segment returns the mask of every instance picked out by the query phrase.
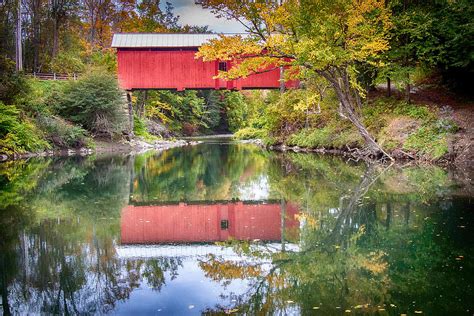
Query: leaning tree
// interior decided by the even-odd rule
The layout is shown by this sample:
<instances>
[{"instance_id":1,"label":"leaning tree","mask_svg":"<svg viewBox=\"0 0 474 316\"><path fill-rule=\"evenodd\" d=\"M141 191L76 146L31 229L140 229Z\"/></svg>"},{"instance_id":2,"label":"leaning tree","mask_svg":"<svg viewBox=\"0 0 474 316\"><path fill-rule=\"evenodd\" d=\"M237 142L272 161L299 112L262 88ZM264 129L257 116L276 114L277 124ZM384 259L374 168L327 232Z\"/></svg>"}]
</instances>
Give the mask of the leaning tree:
<instances>
[{"instance_id":1,"label":"leaning tree","mask_svg":"<svg viewBox=\"0 0 474 316\"><path fill-rule=\"evenodd\" d=\"M357 79L357 67L363 64L369 64L376 67L381 66L380 58L382 53L388 49L389 31L391 27L390 13L382 0L288 0L282 1L256 0L252 1L240 0L205 0L201 3L219 17L236 20L243 24L248 34L242 35L222 36L202 46L196 56L206 61L217 60L237 60L228 72L219 72L218 77L231 80L280 67L285 69L285 78L305 80L316 76L324 78L334 90L339 102L339 114L351 121L365 141L368 155L390 157L376 141L364 125L361 116L362 100L365 92Z\"/></svg>"}]
</instances>

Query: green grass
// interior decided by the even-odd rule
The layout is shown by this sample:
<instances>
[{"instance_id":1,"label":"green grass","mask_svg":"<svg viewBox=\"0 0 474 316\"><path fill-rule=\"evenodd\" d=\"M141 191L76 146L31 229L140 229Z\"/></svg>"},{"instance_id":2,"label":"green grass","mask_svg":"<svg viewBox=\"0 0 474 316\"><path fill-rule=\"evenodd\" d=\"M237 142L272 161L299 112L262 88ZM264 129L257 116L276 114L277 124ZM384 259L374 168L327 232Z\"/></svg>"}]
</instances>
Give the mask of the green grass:
<instances>
[{"instance_id":1,"label":"green grass","mask_svg":"<svg viewBox=\"0 0 474 316\"><path fill-rule=\"evenodd\" d=\"M448 153L448 145L447 138L448 132L441 130L435 126L423 126L414 133L409 136L403 145L403 149L411 151L416 153L427 158L436 160Z\"/></svg>"},{"instance_id":2,"label":"green grass","mask_svg":"<svg viewBox=\"0 0 474 316\"><path fill-rule=\"evenodd\" d=\"M287 139L286 143L291 146L296 146L310 148L317 148L321 147L328 148L344 148L346 145L352 147L359 146L362 144L362 140L358 133L354 129L350 128L341 129L333 125L329 125L322 128L301 130L297 133L292 135Z\"/></svg>"},{"instance_id":3,"label":"green grass","mask_svg":"<svg viewBox=\"0 0 474 316\"><path fill-rule=\"evenodd\" d=\"M249 127L238 130L234 135L234 138L237 139L243 140L254 139L262 139L266 137L267 136L267 132L266 130Z\"/></svg>"},{"instance_id":4,"label":"green grass","mask_svg":"<svg viewBox=\"0 0 474 316\"><path fill-rule=\"evenodd\" d=\"M134 118L134 134L137 136L141 137L146 141L152 141L159 140L162 139L158 137L149 133L147 129L146 123L144 119L140 119L139 117L135 115Z\"/></svg>"},{"instance_id":5,"label":"green grass","mask_svg":"<svg viewBox=\"0 0 474 316\"><path fill-rule=\"evenodd\" d=\"M456 124L450 119L440 118L438 111L423 105L411 104L392 98L378 98L362 109L363 121L367 128L388 153L399 148L428 160L435 160L439 159L448 153L448 136L457 130ZM360 135L348 121L335 116L327 116L318 128L301 129L287 137L284 143L290 146L296 146L310 148L333 148L342 149L346 147L363 147L364 143ZM414 126L401 130L393 130L393 122L400 119L412 121ZM391 128L389 133L389 125Z\"/></svg>"}]
</instances>

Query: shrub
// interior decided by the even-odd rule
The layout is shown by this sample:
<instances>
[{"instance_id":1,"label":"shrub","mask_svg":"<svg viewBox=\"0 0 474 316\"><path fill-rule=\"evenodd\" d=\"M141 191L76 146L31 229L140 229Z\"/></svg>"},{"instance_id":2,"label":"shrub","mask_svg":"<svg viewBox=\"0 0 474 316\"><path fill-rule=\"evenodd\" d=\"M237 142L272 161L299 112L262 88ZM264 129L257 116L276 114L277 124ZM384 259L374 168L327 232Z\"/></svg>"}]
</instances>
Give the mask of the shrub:
<instances>
[{"instance_id":1,"label":"shrub","mask_svg":"<svg viewBox=\"0 0 474 316\"><path fill-rule=\"evenodd\" d=\"M320 147L327 147L331 146L332 136L334 133L333 129L328 127L323 127L325 128L310 130L303 130L293 135L287 140L287 144L294 146L315 148Z\"/></svg>"},{"instance_id":2,"label":"shrub","mask_svg":"<svg viewBox=\"0 0 474 316\"><path fill-rule=\"evenodd\" d=\"M155 140L160 138L154 135L153 135L148 132L147 124L145 119L141 119L136 114L134 117L134 135L142 137L146 140L150 141Z\"/></svg>"},{"instance_id":3,"label":"shrub","mask_svg":"<svg viewBox=\"0 0 474 316\"><path fill-rule=\"evenodd\" d=\"M37 118L38 126L43 130L46 135L46 138L53 144L58 147L63 148L73 147L74 148L78 148L86 146L88 143L87 131L80 127L72 124L58 117L51 116L39 115Z\"/></svg>"},{"instance_id":4,"label":"shrub","mask_svg":"<svg viewBox=\"0 0 474 316\"><path fill-rule=\"evenodd\" d=\"M225 94L226 111L229 129L231 132L235 132L241 128L245 127L247 123L247 118L248 114L247 105L244 96L239 92L229 92Z\"/></svg>"},{"instance_id":5,"label":"shrub","mask_svg":"<svg viewBox=\"0 0 474 316\"><path fill-rule=\"evenodd\" d=\"M20 111L13 105L8 106L0 102L0 151L1 151L7 154L20 153L28 151L33 152L50 148L50 145L43 139L41 131L27 118L20 118Z\"/></svg>"},{"instance_id":6,"label":"shrub","mask_svg":"<svg viewBox=\"0 0 474 316\"><path fill-rule=\"evenodd\" d=\"M263 138L267 135L267 131L265 130L253 128L252 127L249 127L238 130L234 135L234 138L243 140L252 139L259 139Z\"/></svg>"},{"instance_id":7,"label":"shrub","mask_svg":"<svg viewBox=\"0 0 474 316\"><path fill-rule=\"evenodd\" d=\"M28 93L23 95L21 98L17 98L17 105L22 111L30 114L34 116L38 114L42 114L50 116L53 113L54 109L52 105L59 95L61 95L63 90L68 83L64 81L44 80L29 78L26 82L28 86Z\"/></svg>"},{"instance_id":8,"label":"shrub","mask_svg":"<svg viewBox=\"0 0 474 316\"><path fill-rule=\"evenodd\" d=\"M394 114L407 116L412 118L421 119L425 121L428 121L433 119L436 117L433 112L430 111L428 107L421 105L410 104L405 102L400 102L394 109Z\"/></svg>"},{"instance_id":9,"label":"shrub","mask_svg":"<svg viewBox=\"0 0 474 316\"><path fill-rule=\"evenodd\" d=\"M415 152L429 159L438 159L448 153L447 132L438 128L434 125L428 125L420 128L414 133L409 136L405 142L403 146L404 149Z\"/></svg>"},{"instance_id":10,"label":"shrub","mask_svg":"<svg viewBox=\"0 0 474 316\"><path fill-rule=\"evenodd\" d=\"M95 72L87 75L75 82L70 82L57 98L56 108L61 115L72 122L80 124L89 131L97 135L105 134L112 135L121 131L125 121L125 113L123 109L123 100L121 91L114 76L106 73L99 73Z\"/></svg>"},{"instance_id":11,"label":"shrub","mask_svg":"<svg viewBox=\"0 0 474 316\"><path fill-rule=\"evenodd\" d=\"M59 73L75 73L84 71L85 66L78 53L70 52L61 52L52 60L51 65L51 71Z\"/></svg>"},{"instance_id":12,"label":"shrub","mask_svg":"<svg viewBox=\"0 0 474 316\"><path fill-rule=\"evenodd\" d=\"M24 76L20 74L15 73L15 65L13 61L1 55L0 56L0 101L10 105L15 100L18 95L26 94L28 87Z\"/></svg>"}]
</instances>

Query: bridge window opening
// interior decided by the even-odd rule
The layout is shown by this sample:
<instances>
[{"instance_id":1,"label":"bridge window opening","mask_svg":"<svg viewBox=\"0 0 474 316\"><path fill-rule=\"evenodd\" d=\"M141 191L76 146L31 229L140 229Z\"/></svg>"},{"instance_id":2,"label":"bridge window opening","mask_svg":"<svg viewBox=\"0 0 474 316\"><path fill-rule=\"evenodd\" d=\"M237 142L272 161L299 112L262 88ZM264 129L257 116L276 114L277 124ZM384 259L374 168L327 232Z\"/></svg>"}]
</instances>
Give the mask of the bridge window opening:
<instances>
[{"instance_id":1,"label":"bridge window opening","mask_svg":"<svg viewBox=\"0 0 474 316\"><path fill-rule=\"evenodd\" d=\"M218 67L219 71L223 71L226 72L227 70L227 62L219 62L219 66Z\"/></svg>"},{"instance_id":2,"label":"bridge window opening","mask_svg":"<svg viewBox=\"0 0 474 316\"><path fill-rule=\"evenodd\" d=\"M229 228L229 224L228 220L221 220L221 229L223 230L227 230Z\"/></svg>"}]
</instances>

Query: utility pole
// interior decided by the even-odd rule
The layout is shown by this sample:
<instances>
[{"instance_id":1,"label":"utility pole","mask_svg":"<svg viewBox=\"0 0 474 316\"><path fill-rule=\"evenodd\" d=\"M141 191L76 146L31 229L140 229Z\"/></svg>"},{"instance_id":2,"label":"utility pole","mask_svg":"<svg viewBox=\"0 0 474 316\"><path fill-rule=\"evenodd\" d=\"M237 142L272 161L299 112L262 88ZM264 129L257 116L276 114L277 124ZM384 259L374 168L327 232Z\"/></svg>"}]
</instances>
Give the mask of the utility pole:
<instances>
[{"instance_id":1,"label":"utility pole","mask_svg":"<svg viewBox=\"0 0 474 316\"><path fill-rule=\"evenodd\" d=\"M16 35L16 71L19 72L23 71L23 66L22 45L22 33L21 12L21 0L18 0L17 16Z\"/></svg>"}]
</instances>

